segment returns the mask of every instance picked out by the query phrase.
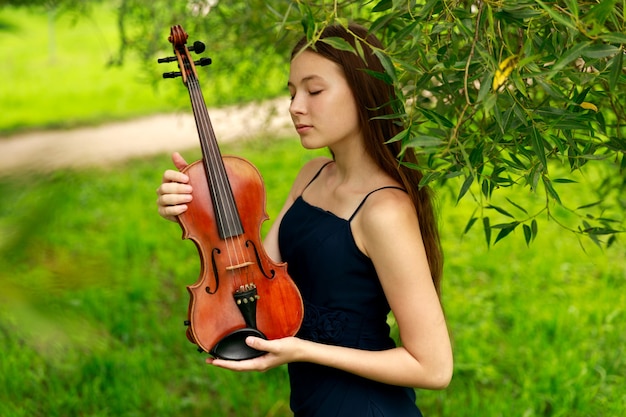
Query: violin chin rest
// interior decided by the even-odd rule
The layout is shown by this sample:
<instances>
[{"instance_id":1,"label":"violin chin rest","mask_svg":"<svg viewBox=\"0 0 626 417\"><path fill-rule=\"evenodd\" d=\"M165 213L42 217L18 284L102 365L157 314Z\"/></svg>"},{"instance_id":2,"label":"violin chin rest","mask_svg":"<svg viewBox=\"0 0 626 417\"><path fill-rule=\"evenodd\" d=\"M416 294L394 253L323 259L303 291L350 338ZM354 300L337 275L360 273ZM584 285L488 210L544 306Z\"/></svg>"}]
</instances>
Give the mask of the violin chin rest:
<instances>
[{"instance_id":1,"label":"violin chin rest","mask_svg":"<svg viewBox=\"0 0 626 417\"><path fill-rule=\"evenodd\" d=\"M243 328L234 331L223 338L213 347L209 353L216 358L228 360L233 360L238 361L255 358L263 355L268 352L256 350L245 343L245 339L249 336L253 336L268 339L263 333L256 329L250 328Z\"/></svg>"}]
</instances>

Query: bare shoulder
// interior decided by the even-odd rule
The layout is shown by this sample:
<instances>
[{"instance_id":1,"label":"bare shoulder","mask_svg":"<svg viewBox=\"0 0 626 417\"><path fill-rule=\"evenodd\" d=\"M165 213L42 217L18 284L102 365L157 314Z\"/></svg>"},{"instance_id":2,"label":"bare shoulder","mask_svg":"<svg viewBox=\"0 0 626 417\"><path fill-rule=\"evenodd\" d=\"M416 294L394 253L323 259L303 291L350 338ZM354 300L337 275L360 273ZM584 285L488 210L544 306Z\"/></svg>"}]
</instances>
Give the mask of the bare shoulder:
<instances>
[{"instance_id":1,"label":"bare shoulder","mask_svg":"<svg viewBox=\"0 0 626 417\"><path fill-rule=\"evenodd\" d=\"M370 227L385 227L398 222L402 223L409 219L417 219L415 207L409 196L405 191L395 188L385 188L372 193L365 202L362 208L361 219L364 224Z\"/></svg>"},{"instance_id":2,"label":"bare shoulder","mask_svg":"<svg viewBox=\"0 0 626 417\"><path fill-rule=\"evenodd\" d=\"M292 194L296 195L300 195L304 189L322 167L326 164L332 161L332 159L325 157L318 157L309 161L303 165L295 179L292 189Z\"/></svg>"},{"instance_id":3,"label":"bare shoulder","mask_svg":"<svg viewBox=\"0 0 626 417\"><path fill-rule=\"evenodd\" d=\"M371 253L379 253L382 248L390 245L394 247L411 242L413 245L422 239L415 207L407 192L398 189L390 188L377 191L369 196L355 219L353 230L357 244L365 254L371 257Z\"/></svg>"}]
</instances>

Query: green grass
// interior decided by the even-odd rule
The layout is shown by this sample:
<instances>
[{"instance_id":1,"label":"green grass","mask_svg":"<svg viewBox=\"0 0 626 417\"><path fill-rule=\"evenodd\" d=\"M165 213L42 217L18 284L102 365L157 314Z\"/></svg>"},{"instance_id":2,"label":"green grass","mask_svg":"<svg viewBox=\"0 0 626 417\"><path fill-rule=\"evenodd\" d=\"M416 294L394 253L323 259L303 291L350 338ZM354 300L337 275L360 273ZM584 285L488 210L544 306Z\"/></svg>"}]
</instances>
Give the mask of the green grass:
<instances>
[{"instance_id":1,"label":"green grass","mask_svg":"<svg viewBox=\"0 0 626 417\"><path fill-rule=\"evenodd\" d=\"M4 347L0 364L0 416L241 416L289 416L287 375L284 367L263 374L231 372L209 368L183 333L188 297L185 287L198 278L198 259L193 243L180 240L180 228L156 215L154 191L164 169L170 167L169 155L83 171L62 170L50 175L3 178L0 182L0 216L1 246L0 344ZM418 391L418 402L427 416L620 416L626 405L626 324L626 250L621 242L602 252L590 243L584 253L576 237L553 223L542 224L537 240L527 249L520 229L488 250L478 227L461 235L473 207L468 201L455 207L445 190L441 190L445 255L444 300L455 351L455 375L449 389L440 392ZM295 140L281 141L263 139L245 144L227 146L223 152L246 156L261 169L268 191L268 213L274 218L299 166L310 157Z\"/></svg>"}]
</instances>

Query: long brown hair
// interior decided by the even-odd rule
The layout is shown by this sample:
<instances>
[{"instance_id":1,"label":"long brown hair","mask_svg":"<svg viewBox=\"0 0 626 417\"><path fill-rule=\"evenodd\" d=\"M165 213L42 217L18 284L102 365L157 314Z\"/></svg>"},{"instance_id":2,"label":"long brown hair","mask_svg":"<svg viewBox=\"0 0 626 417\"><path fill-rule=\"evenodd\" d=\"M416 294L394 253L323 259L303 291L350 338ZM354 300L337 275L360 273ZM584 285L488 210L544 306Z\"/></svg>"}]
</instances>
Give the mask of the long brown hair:
<instances>
[{"instance_id":1,"label":"long brown hair","mask_svg":"<svg viewBox=\"0 0 626 417\"><path fill-rule=\"evenodd\" d=\"M423 175L420 171L401 164L399 158L402 145L400 141L385 143L404 129L396 120L377 117L394 114L394 106L398 104L394 87L380 78L372 75L371 71L384 75L384 68L378 57L374 53L372 47L382 50L383 46L381 42L360 25L350 24L347 28L341 25L332 25L325 28L318 39L337 37L344 39L351 45L355 52L335 48L328 43L319 40L311 45L305 36L297 43L292 52L292 60L304 47L317 53L341 66L357 104L359 119L365 142L366 150L379 166L393 178L404 186L415 206L433 281L438 294L442 293L440 286L443 266L443 257L433 202L432 190L427 186L419 187ZM409 149L402 154L401 161L417 165L416 154ZM359 49L363 51L363 59L360 53L356 53ZM360 43L360 48L356 46L356 42Z\"/></svg>"}]
</instances>

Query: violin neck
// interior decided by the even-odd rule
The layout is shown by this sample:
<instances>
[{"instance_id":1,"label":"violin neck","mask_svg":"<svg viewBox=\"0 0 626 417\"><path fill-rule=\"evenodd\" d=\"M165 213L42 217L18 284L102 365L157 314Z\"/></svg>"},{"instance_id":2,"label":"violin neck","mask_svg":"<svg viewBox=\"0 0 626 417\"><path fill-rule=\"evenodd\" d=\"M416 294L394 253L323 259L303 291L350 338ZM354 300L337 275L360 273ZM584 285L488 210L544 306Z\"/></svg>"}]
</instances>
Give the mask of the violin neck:
<instances>
[{"instance_id":1,"label":"violin neck","mask_svg":"<svg viewBox=\"0 0 626 417\"><path fill-rule=\"evenodd\" d=\"M187 85L189 92L203 156L203 162L211 194L214 211L219 233L222 239L234 237L244 233L242 224L231 187L208 112L197 78L189 77Z\"/></svg>"}]
</instances>

